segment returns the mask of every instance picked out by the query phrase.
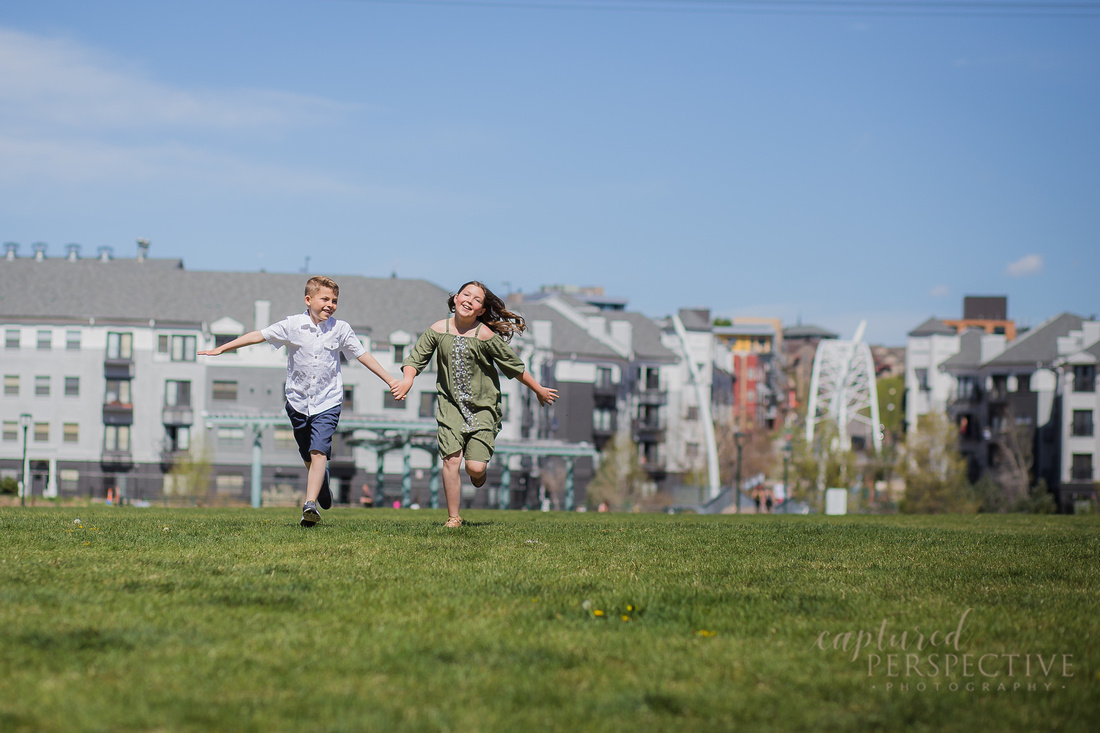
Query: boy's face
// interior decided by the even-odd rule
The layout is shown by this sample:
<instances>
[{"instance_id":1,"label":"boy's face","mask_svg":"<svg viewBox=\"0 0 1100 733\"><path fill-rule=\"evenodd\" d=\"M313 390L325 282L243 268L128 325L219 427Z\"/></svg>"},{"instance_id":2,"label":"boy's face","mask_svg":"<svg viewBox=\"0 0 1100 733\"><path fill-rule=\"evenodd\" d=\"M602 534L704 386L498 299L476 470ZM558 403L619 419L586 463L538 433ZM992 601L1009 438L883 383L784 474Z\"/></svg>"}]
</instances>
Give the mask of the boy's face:
<instances>
[{"instance_id":1,"label":"boy's face","mask_svg":"<svg viewBox=\"0 0 1100 733\"><path fill-rule=\"evenodd\" d=\"M331 288L322 286L317 292L312 295L305 295L305 301L312 321L317 324L333 316L337 308L337 297Z\"/></svg>"}]
</instances>

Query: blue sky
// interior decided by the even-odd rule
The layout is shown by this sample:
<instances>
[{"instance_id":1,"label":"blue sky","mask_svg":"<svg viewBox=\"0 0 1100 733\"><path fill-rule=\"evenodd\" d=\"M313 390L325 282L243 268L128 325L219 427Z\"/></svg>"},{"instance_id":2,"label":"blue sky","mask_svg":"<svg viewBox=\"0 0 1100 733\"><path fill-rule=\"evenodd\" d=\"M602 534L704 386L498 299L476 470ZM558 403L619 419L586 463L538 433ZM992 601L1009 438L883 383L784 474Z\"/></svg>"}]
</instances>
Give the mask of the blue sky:
<instances>
[{"instance_id":1,"label":"blue sky","mask_svg":"<svg viewBox=\"0 0 1100 733\"><path fill-rule=\"evenodd\" d=\"M133 257L136 237L150 238L154 257L181 257L189 269L299 272L308 256L314 273L424 278L450 289L473 277L502 292L555 283L601 286L651 317L705 305L717 316L770 316L826 326L847 336L866 318L868 341L898 345L927 316L958 317L964 294L1007 294L1010 317L1031 326L1065 310L1087 315L1100 312L1100 10L1072 16L909 11L898 15L880 2L865 12L801 12L696 12L701 4L637 1L609 10L581 0L568 3L398 3L326 0L78 2L9 0L0 5L0 240L19 242L24 256L41 240L55 257L77 242L86 257L105 245Z\"/></svg>"}]
</instances>

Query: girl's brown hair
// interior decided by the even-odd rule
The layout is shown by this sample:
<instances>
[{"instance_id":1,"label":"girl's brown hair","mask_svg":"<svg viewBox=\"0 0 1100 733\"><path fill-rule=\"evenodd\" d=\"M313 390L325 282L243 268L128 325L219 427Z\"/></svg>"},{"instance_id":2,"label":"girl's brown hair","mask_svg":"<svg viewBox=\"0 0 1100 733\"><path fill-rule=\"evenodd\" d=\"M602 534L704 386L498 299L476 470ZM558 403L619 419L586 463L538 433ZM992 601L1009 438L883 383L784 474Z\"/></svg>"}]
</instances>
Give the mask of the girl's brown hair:
<instances>
[{"instance_id":1,"label":"girl's brown hair","mask_svg":"<svg viewBox=\"0 0 1100 733\"><path fill-rule=\"evenodd\" d=\"M455 296L469 286L473 285L481 289L485 296L483 302L484 312L478 317L478 321L483 323L508 342L513 335L523 332L526 328L525 318L507 309L506 305L502 299L494 294L489 288L479 281L468 281L449 297L447 302L450 312L455 313Z\"/></svg>"}]
</instances>

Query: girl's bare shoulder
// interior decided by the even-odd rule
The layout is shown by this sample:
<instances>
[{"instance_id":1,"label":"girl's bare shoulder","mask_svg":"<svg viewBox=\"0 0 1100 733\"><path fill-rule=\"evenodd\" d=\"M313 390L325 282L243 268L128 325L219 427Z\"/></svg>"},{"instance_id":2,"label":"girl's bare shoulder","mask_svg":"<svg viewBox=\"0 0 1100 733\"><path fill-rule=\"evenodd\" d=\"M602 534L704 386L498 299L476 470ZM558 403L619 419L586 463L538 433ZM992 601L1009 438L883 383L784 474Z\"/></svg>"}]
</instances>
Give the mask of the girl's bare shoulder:
<instances>
[{"instance_id":1,"label":"girl's bare shoulder","mask_svg":"<svg viewBox=\"0 0 1100 733\"><path fill-rule=\"evenodd\" d=\"M443 319L438 321L431 326L431 330L441 334L444 334L448 332L448 328L447 327L449 319Z\"/></svg>"},{"instance_id":2,"label":"girl's bare shoulder","mask_svg":"<svg viewBox=\"0 0 1100 733\"><path fill-rule=\"evenodd\" d=\"M497 334L490 328L483 324L478 330L478 336L479 340L484 341L492 340Z\"/></svg>"}]
</instances>

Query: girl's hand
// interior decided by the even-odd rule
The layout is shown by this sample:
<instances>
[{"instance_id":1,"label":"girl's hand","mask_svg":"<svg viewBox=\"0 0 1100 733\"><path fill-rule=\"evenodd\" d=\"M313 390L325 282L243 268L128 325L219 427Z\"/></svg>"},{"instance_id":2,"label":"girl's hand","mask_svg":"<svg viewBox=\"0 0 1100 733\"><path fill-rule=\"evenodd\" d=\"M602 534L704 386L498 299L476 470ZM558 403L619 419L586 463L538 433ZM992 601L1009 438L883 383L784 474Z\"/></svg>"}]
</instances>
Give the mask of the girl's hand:
<instances>
[{"instance_id":1,"label":"girl's hand","mask_svg":"<svg viewBox=\"0 0 1100 733\"><path fill-rule=\"evenodd\" d=\"M400 400L404 400L412 386L412 380L402 379L404 380L396 380L392 385L390 390L395 399Z\"/></svg>"},{"instance_id":2,"label":"girl's hand","mask_svg":"<svg viewBox=\"0 0 1100 733\"><path fill-rule=\"evenodd\" d=\"M556 389L543 388L541 391L536 392L540 405L547 406L553 403L558 397L558 393Z\"/></svg>"}]
</instances>

